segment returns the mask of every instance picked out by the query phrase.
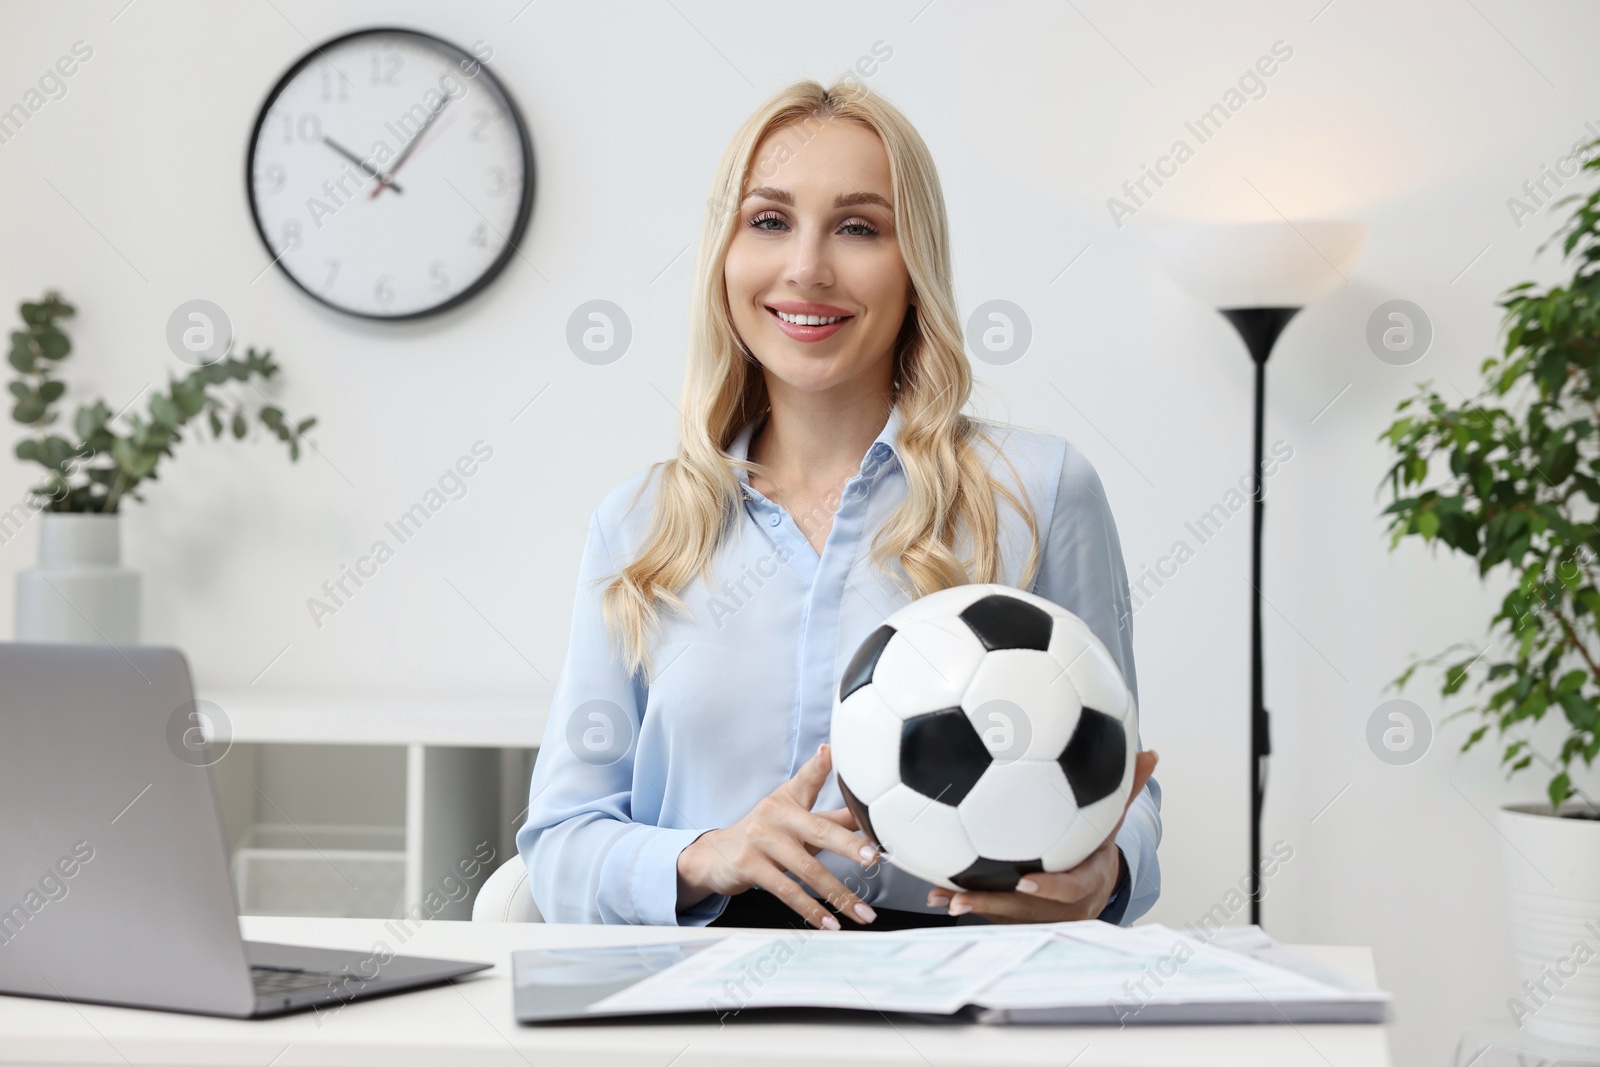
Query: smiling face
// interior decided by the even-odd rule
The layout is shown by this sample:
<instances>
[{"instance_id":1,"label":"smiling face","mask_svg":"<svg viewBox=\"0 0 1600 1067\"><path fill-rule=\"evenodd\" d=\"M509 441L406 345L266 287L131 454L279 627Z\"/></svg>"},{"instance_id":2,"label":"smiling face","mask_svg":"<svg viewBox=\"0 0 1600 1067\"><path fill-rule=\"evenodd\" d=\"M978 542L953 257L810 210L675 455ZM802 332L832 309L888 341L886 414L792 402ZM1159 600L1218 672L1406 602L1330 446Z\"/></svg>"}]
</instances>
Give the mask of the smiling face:
<instances>
[{"instance_id":1,"label":"smiling face","mask_svg":"<svg viewBox=\"0 0 1600 1067\"><path fill-rule=\"evenodd\" d=\"M892 376L893 347L909 306L913 288L895 234L891 175L887 152L876 133L857 122L835 119L814 119L806 126L781 127L770 132L756 149L754 160L785 160L775 166L758 167L747 184L723 268L734 327L766 372L770 389L780 384L807 392L862 388L887 388Z\"/></svg>"}]
</instances>

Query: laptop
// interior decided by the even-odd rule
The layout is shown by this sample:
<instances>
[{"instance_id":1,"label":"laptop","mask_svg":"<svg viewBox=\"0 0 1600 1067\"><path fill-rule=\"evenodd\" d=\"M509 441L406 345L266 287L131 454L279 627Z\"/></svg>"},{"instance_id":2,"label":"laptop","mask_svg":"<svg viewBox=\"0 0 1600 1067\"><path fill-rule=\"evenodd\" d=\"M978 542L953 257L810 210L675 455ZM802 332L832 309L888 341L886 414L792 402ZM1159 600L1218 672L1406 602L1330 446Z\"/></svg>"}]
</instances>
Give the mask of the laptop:
<instances>
[{"instance_id":1,"label":"laptop","mask_svg":"<svg viewBox=\"0 0 1600 1067\"><path fill-rule=\"evenodd\" d=\"M368 952L246 942L241 937L223 827L203 741L195 735L194 698L187 662L178 650L163 647L0 643L0 993L243 1018L265 1017L435 984L489 968L488 963L393 956L380 941Z\"/></svg>"}]
</instances>

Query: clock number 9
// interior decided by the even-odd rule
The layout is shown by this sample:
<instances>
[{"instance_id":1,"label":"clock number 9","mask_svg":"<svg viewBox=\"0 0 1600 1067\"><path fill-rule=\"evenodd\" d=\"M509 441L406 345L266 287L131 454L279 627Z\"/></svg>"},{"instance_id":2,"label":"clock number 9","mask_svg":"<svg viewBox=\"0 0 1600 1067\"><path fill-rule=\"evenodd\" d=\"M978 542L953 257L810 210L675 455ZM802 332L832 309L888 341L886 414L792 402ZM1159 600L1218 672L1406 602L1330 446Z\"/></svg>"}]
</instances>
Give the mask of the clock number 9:
<instances>
[{"instance_id":1,"label":"clock number 9","mask_svg":"<svg viewBox=\"0 0 1600 1067\"><path fill-rule=\"evenodd\" d=\"M286 180L286 170L281 163L274 162L263 168L258 181L266 183L261 191L269 193L281 192L285 186Z\"/></svg>"},{"instance_id":2,"label":"clock number 9","mask_svg":"<svg viewBox=\"0 0 1600 1067\"><path fill-rule=\"evenodd\" d=\"M283 113L284 134L283 143L290 144L297 140L304 142L320 141L322 134L319 117L314 113L302 114L296 122L288 113Z\"/></svg>"}]
</instances>

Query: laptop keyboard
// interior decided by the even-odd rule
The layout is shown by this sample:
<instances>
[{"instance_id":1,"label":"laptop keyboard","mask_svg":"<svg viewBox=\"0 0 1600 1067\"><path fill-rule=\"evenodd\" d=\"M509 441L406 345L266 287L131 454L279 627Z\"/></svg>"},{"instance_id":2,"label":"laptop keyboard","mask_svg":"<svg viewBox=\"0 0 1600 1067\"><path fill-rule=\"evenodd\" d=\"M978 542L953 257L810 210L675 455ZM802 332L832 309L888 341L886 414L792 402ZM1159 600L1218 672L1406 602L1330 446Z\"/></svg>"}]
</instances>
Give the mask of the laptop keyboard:
<instances>
[{"instance_id":1,"label":"laptop keyboard","mask_svg":"<svg viewBox=\"0 0 1600 1067\"><path fill-rule=\"evenodd\" d=\"M251 974L254 991L258 997L269 997L280 996L314 988L332 989L335 983L346 976L340 973L310 971L259 966L251 966Z\"/></svg>"}]
</instances>

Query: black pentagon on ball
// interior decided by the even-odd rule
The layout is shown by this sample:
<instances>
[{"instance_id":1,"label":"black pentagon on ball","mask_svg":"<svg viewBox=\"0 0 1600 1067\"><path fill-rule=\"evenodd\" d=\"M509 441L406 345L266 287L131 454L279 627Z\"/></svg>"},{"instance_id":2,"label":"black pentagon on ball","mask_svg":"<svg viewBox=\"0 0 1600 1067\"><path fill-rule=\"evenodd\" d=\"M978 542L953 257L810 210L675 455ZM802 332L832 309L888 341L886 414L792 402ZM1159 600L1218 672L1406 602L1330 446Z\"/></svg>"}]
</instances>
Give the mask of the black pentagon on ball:
<instances>
[{"instance_id":1,"label":"black pentagon on ball","mask_svg":"<svg viewBox=\"0 0 1600 1067\"><path fill-rule=\"evenodd\" d=\"M1020 649L1048 650L1053 624L1052 617L1044 610L1019 598L1000 594L991 594L976 601L961 612L960 616L988 651Z\"/></svg>"},{"instance_id":2,"label":"black pentagon on ball","mask_svg":"<svg viewBox=\"0 0 1600 1067\"><path fill-rule=\"evenodd\" d=\"M868 806L857 798L842 778L838 778L838 784L847 807L857 822L858 828L865 837L881 850L883 847L872 826Z\"/></svg>"},{"instance_id":3,"label":"black pentagon on ball","mask_svg":"<svg viewBox=\"0 0 1600 1067\"><path fill-rule=\"evenodd\" d=\"M1094 709L1084 707L1074 732L1059 760L1079 807L1085 807L1112 794L1123 780L1126 757L1126 739L1123 724L1111 716Z\"/></svg>"},{"instance_id":4,"label":"black pentagon on ball","mask_svg":"<svg viewBox=\"0 0 1600 1067\"><path fill-rule=\"evenodd\" d=\"M870 682L877 663L889 641L896 632L892 627L884 624L863 640L844 671L840 684L839 699L844 700L852 693Z\"/></svg>"},{"instance_id":5,"label":"black pentagon on ball","mask_svg":"<svg viewBox=\"0 0 1600 1067\"><path fill-rule=\"evenodd\" d=\"M992 762L992 757L967 715L959 706L911 717L903 723L900 751L900 777L902 782L923 796L954 806L962 801Z\"/></svg>"},{"instance_id":6,"label":"black pentagon on ball","mask_svg":"<svg viewBox=\"0 0 1600 1067\"><path fill-rule=\"evenodd\" d=\"M1019 861L1000 861L980 857L971 865L951 878L952 882L963 889L978 892L1012 892L1022 875L1043 871L1042 859Z\"/></svg>"}]
</instances>

